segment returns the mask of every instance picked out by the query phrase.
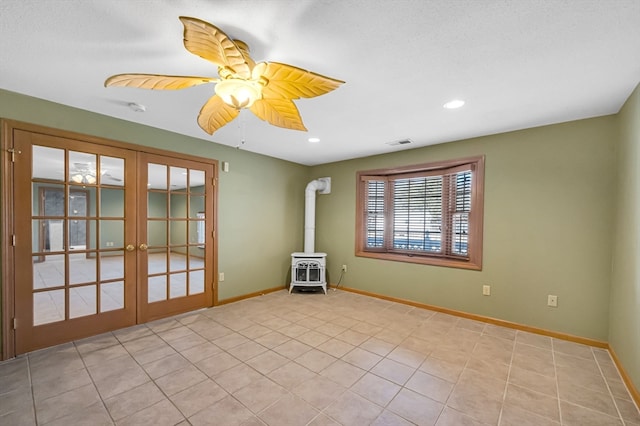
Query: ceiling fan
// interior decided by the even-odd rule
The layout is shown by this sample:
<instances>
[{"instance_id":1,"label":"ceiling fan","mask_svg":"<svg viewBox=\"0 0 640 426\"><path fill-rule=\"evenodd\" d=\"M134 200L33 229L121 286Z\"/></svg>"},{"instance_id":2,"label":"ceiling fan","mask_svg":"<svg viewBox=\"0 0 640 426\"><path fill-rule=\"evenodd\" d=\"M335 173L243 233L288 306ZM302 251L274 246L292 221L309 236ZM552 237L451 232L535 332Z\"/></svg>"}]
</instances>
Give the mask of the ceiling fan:
<instances>
[{"instance_id":1,"label":"ceiling fan","mask_svg":"<svg viewBox=\"0 0 640 426\"><path fill-rule=\"evenodd\" d=\"M74 162L72 167L70 167L70 180L76 183L87 184L93 184L97 182L97 173L94 163ZM101 178L103 181L108 179L114 182L123 182L122 178L114 176L105 169L102 169L100 173Z\"/></svg>"},{"instance_id":2,"label":"ceiling fan","mask_svg":"<svg viewBox=\"0 0 640 426\"><path fill-rule=\"evenodd\" d=\"M188 51L217 65L219 78L207 77L161 75L145 74L120 74L109 77L105 82L106 87L112 86L131 87L160 90L177 90L208 83L215 83L215 95L210 98L201 109L198 118L198 124L206 133L211 134L234 119L242 108L247 108L259 118L279 127L296 130L306 130L293 99L310 98L325 94L337 88L344 82L290 65L276 62L263 62L257 63L250 57L248 45L240 40L233 40L217 27L200 19L188 17L179 17L184 26L184 46Z\"/></svg>"}]
</instances>

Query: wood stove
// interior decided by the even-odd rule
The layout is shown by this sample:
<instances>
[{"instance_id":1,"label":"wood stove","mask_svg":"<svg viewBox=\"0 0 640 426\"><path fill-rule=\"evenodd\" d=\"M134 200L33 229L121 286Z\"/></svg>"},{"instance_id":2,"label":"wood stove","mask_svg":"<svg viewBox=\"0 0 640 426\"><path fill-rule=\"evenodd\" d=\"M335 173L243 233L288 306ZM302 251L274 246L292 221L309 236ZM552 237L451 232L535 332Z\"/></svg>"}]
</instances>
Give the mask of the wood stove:
<instances>
[{"instance_id":1,"label":"wood stove","mask_svg":"<svg viewBox=\"0 0 640 426\"><path fill-rule=\"evenodd\" d=\"M305 190L305 208L304 251L292 253L291 280L289 291L290 294L294 287L322 287L324 294L327 294L327 286L325 270L326 268L326 253L319 253L315 252L315 208L316 190L321 194L329 194L331 191L331 177L324 177L309 182Z\"/></svg>"},{"instance_id":2,"label":"wood stove","mask_svg":"<svg viewBox=\"0 0 640 426\"><path fill-rule=\"evenodd\" d=\"M326 253L299 253L292 253L291 280L291 284L289 290L289 294L296 287L322 287L325 294L327 293L326 286L327 288L326 275Z\"/></svg>"}]
</instances>

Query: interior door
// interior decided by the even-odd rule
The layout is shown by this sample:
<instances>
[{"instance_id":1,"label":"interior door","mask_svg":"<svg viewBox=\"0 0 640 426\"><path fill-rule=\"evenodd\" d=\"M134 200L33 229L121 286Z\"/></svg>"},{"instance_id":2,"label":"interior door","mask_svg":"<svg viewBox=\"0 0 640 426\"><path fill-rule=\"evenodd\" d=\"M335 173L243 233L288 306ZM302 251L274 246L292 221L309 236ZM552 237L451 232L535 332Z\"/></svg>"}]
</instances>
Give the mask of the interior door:
<instances>
[{"instance_id":1,"label":"interior door","mask_svg":"<svg viewBox=\"0 0 640 426\"><path fill-rule=\"evenodd\" d=\"M147 194L138 198L138 268L139 280L138 295L139 321L144 322L158 318L213 305L214 267L213 257L214 168L213 164L143 153L139 156L139 194Z\"/></svg>"},{"instance_id":2,"label":"interior door","mask_svg":"<svg viewBox=\"0 0 640 426\"><path fill-rule=\"evenodd\" d=\"M15 280L16 354L127 326L136 323L136 171L136 152L129 150L36 133L16 130L14 136L15 161L14 168Z\"/></svg>"}]
</instances>

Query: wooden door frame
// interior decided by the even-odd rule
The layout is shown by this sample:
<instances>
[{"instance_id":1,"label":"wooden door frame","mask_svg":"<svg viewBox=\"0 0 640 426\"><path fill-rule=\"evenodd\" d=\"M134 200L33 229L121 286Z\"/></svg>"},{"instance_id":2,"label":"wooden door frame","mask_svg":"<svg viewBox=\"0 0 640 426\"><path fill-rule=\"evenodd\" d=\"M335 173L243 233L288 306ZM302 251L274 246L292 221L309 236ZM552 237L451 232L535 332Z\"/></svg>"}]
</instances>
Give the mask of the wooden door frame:
<instances>
[{"instance_id":1,"label":"wooden door frame","mask_svg":"<svg viewBox=\"0 0 640 426\"><path fill-rule=\"evenodd\" d=\"M0 175L0 187L1 191L0 200L0 246L2 250L1 265L1 304L2 312L1 337L2 349L0 353L0 361L15 357L15 332L13 325L15 314L15 270L14 266L15 256L13 244L15 221L13 183L13 169L12 156L20 154L12 152L14 131L20 130L95 144L113 147L212 164L214 184L218 182L218 160L177 152L112 140L104 138L7 119L0 119L0 163L2 167ZM217 232L212 244L213 265L212 282L204 285L211 285L213 290L209 306L216 306L218 302L218 241ZM217 185L213 186L213 212L212 223L213 229L217 231L218 193Z\"/></svg>"},{"instance_id":2,"label":"wooden door frame","mask_svg":"<svg viewBox=\"0 0 640 426\"><path fill-rule=\"evenodd\" d=\"M13 326L15 290L14 267L14 250L12 237L14 228L13 199L12 179L13 171L13 128L10 123L3 120L0 144L0 161L2 165L1 188L1 206L0 211L2 260L2 295L1 299L2 305L2 351L0 355L0 360L4 360L15 356L15 331Z\"/></svg>"}]
</instances>

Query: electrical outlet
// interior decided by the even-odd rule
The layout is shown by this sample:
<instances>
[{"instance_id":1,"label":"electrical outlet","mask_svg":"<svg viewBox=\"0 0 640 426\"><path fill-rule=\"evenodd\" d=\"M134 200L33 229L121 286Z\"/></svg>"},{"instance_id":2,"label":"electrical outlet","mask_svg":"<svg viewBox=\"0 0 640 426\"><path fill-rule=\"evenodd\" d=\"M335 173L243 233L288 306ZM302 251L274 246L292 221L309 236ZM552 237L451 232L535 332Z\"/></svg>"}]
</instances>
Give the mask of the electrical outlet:
<instances>
[{"instance_id":1,"label":"electrical outlet","mask_svg":"<svg viewBox=\"0 0 640 426\"><path fill-rule=\"evenodd\" d=\"M491 289L490 285L483 285L483 295L488 296L492 295L491 294Z\"/></svg>"},{"instance_id":2,"label":"electrical outlet","mask_svg":"<svg viewBox=\"0 0 640 426\"><path fill-rule=\"evenodd\" d=\"M553 307L557 307L558 305L558 297L555 295L548 295L548 306Z\"/></svg>"},{"instance_id":3,"label":"electrical outlet","mask_svg":"<svg viewBox=\"0 0 640 426\"><path fill-rule=\"evenodd\" d=\"M220 272L219 275L219 282L223 282L225 279L225 277L224 272Z\"/></svg>"},{"instance_id":4,"label":"electrical outlet","mask_svg":"<svg viewBox=\"0 0 640 426\"><path fill-rule=\"evenodd\" d=\"M347 266L348 265L344 264L343 263L342 268L341 270L346 273L347 271Z\"/></svg>"}]
</instances>

